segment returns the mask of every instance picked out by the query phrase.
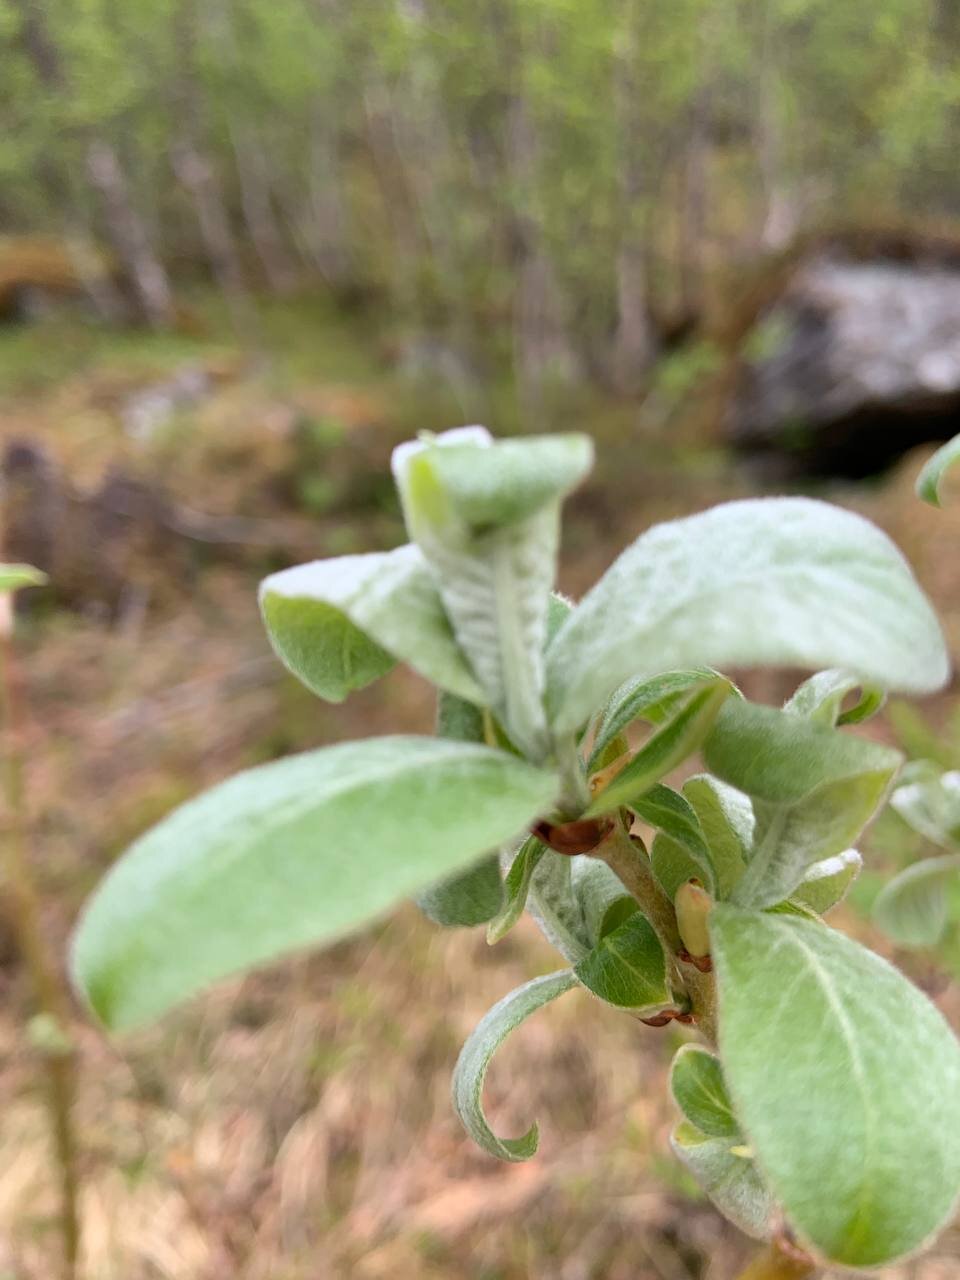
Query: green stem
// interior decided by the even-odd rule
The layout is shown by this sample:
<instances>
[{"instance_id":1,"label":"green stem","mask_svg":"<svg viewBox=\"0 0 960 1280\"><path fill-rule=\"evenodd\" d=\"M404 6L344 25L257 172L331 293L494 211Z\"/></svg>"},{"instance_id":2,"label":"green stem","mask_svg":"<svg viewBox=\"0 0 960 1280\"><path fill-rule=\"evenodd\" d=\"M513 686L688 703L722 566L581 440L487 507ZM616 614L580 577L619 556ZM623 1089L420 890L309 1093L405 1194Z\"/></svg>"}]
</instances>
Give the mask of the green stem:
<instances>
[{"instance_id":1,"label":"green stem","mask_svg":"<svg viewBox=\"0 0 960 1280\"><path fill-rule=\"evenodd\" d=\"M775 1241L755 1258L739 1276L736 1280L805 1280L815 1274L817 1267L813 1261L797 1253L786 1253Z\"/></svg>"},{"instance_id":2,"label":"green stem","mask_svg":"<svg viewBox=\"0 0 960 1280\"><path fill-rule=\"evenodd\" d=\"M632 838L628 833L622 821L618 818L611 833L595 851L595 856L602 858L618 877L625 888L636 900L649 920L668 955L676 956L682 945L673 904L654 877L649 858L641 842Z\"/></svg>"},{"instance_id":3,"label":"green stem","mask_svg":"<svg viewBox=\"0 0 960 1280\"><path fill-rule=\"evenodd\" d=\"M656 880L647 854L641 841L629 835L622 821L618 818L612 832L595 851L595 856L602 858L618 877L625 888L636 900L655 931L672 966L678 985L687 991L697 1026L708 1042L715 1047L717 1042L717 1015L715 978L712 972L703 973L691 964L681 962L677 956L682 946L674 905Z\"/></svg>"},{"instance_id":4,"label":"green stem","mask_svg":"<svg viewBox=\"0 0 960 1280\"><path fill-rule=\"evenodd\" d=\"M75 1091L75 1063L69 1037L70 1001L43 931L39 894L31 873L28 846L20 708L12 640L0 627L0 719L4 727L3 792L7 814L4 860L13 929L40 1008L54 1026L56 1043L43 1051L48 1077L50 1118L60 1175L61 1197L61 1228L64 1280L76 1280L80 1238L78 1202L77 1150L71 1112Z\"/></svg>"}]
</instances>

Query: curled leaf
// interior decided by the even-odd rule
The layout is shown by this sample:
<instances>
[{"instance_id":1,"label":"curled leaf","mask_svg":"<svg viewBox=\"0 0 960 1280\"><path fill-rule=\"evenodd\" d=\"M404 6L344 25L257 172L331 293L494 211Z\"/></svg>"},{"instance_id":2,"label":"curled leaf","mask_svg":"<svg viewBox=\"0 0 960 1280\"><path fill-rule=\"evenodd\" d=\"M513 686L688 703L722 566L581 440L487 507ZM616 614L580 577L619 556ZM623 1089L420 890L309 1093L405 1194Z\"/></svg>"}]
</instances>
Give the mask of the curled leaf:
<instances>
[{"instance_id":1,"label":"curled leaf","mask_svg":"<svg viewBox=\"0 0 960 1280\"><path fill-rule=\"evenodd\" d=\"M493 1055L510 1033L530 1015L577 984L574 974L568 969L530 980L506 996L489 1010L466 1041L457 1060L452 1079L452 1095L454 1107L467 1132L479 1146L492 1155L505 1161L518 1162L528 1159L537 1151L538 1129L535 1123L519 1138L501 1138L494 1134L483 1111L482 1096L486 1073Z\"/></svg>"}]
</instances>

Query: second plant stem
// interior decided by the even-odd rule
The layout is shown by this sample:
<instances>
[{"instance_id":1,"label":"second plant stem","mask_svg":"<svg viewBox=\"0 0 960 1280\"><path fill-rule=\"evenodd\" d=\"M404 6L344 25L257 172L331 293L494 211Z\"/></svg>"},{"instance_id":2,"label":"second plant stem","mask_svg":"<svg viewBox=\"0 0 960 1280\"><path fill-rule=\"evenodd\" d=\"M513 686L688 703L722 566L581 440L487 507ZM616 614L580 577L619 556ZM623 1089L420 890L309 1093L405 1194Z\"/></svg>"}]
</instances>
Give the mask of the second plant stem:
<instances>
[{"instance_id":1,"label":"second plant stem","mask_svg":"<svg viewBox=\"0 0 960 1280\"><path fill-rule=\"evenodd\" d=\"M13 928L40 1010L46 1019L42 1034L35 1037L37 1048L44 1057L48 1079L50 1119L59 1170L61 1203L60 1214L64 1280L76 1280L80 1241L77 1152L72 1116L75 1087L74 1053L70 1039L70 1005L55 960L44 935L39 896L31 871L28 849L21 712L13 646L4 615L0 613L0 722L3 744L2 757L5 828L3 841L4 867Z\"/></svg>"}]
</instances>

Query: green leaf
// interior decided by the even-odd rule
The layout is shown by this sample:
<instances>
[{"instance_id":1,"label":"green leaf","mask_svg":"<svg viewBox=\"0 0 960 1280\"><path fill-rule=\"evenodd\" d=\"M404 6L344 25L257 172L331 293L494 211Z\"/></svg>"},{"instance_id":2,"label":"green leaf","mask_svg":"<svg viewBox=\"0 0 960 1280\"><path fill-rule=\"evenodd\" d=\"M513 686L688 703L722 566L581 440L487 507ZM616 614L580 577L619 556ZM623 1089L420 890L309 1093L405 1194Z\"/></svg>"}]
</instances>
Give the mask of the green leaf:
<instances>
[{"instance_id":1,"label":"green leaf","mask_svg":"<svg viewBox=\"0 0 960 1280\"><path fill-rule=\"evenodd\" d=\"M847 849L840 853L815 863L810 867L792 895L793 901L809 908L819 915L823 915L840 902L862 869L862 857L856 849Z\"/></svg>"},{"instance_id":2,"label":"green leaf","mask_svg":"<svg viewBox=\"0 0 960 1280\"><path fill-rule=\"evenodd\" d=\"M499 913L490 920L487 931L487 941L491 945L501 940L518 921L525 907L533 875L540 860L547 851L547 847L534 837L529 837L521 846L510 866L503 885L503 900Z\"/></svg>"},{"instance_id":3,"label":"green leaf","mask_svg":"<svg viewBox=\"0 0 960 1280\"><path fill-rule=\"evenodd\" d=\"M941 483L948 470L960 461L960 435L957 435L937 450L923 467L916 481L916 492L921 499L937 507L941 506Z\"/></svg>"},{"instance_id":4,"label":"green leaf","mask_svg":"<svg viewBox=\"0 0 960 1280\"><path fill-rule=\"evenodd\" d=\"M728 899L741 877L752 846L755 822L753 808L748 796L710 775L700 774L687 779L682 788L683 795L695 811L715 876L715 894L720 899Z\"/></svg>"},{"instance_id":5,"label":"green leaf","mask_svg":"<svg viewBox=\"0 0 960 1280\"><path fill-rule=\"evenodd\" d=\"M672 1149L723 1215L745 1233L755 1239L766 1240L772 1236L776 1220L776 1203L765 1185L754 1160L727 1139L711 1138L686 1122L677 1126L671 1136Z\"/></svg>"},{"instance_id":6,"label":"green leaf","mask_svg":"<svg viewBox=\"0 0 960 1280\"><path fill-rule=\"evenodd\" d=\"M25 587L44 585L48 580L47 574L28 564L0 564L0 594L15 591Z\"/></svg>"},{"instance_id":7,"label":"green leaf","mask_svg":"<svg viewBox=\"0 0 960 1280\"><path fill-rule=\"evenodd\" d=\"M481 534L521 522L565 496L581 482L593 465L593 444L587 435L570 433L495 440L480 427L452 430L432 439L426 437L416 443L400 446L395 455L395 468L410 526L447 524L459 533Z\"/></svg>"},{"instance_id":8,"label":"green leaf","mask_svg":"<svg viewBox=\"0 0 960 1280\"><path fill-rule=\"evenodd\" d=\"M874 905L874 916L881 929L897 942L905 946L920 947L934 946L942 939L948 920L947 889L960 878L960 855L946 855L913 863L884 886Z\"/></svg>"},{"instance_id":9,"label":"green leaf","mask_svg":"<svg viewBox=\"0 0 960 1280\"><path fill-rule=\"evenodd\" d=\"M651 1015L673 1006L675 1002L667 984L665 959L662 947L649 921L638 911L600 940L589 954L573 968L579 981L603 1001L615 1007Z\"/></svg>"},{"instance_id":10,"label":"green leaf","mask_svg":"<svg viewBox=\"0 0 960 1280\"><path fill-rule=\"evenodd\" d=\"M902 758L893 749L839 731L822 728L795 715L735 699L723 706L703 751L705 762L719 777L752 797L756 821L753 846L748 865L732 896L742 906L763 908L785 899L795 890L811 865L851 847L880 803Z\"/></svg>"},{"instance_id":11,"label":"green leaf","mask_svg":"<svg viewBox=\"0 0 960 1280\"><path fill-rule=\"evenodd\" d=\"M430 562L449 618L489 703L511 738L529 759L545 759L551 746L543 705L544 661L559 536L559 516L562 499L588 471L592 461L592 443L583 435L554 436L494 442L484 428L466 428L437 438L404 445L394 451L393 467L409 533Z\"/></svg>"},{"instance_id":12,"label":"green leaf","mask_svg":"<svg viewBox=\"0 0 960 1280\"><path fill-rule=\"evenodd\" d=\"M573 884L573 858L545 849L543 857L539 858L531 876L526 908L543 935L564 957L570 964L575 964L590 951L593 941L586 927L581 906Z\"/></svg>"},{"instance_id":13,"label":"green leaf","mask_svg":"<svg viewBox=\"0 0 960 1280\"><path fill-rule=\"evenodd\" d=\"M627 681L613 693L602 715L592 748L589 767L594 769L605 750L635 720L642 719L656 725L661 724L693 690L718 679L718 674L708 668L697 668L690 670L668 672L654 677Z\"/></svg>"},{"instance_id":14,"label":"green leaf","mask_svg":"<svg viewBox=\"0 0 960 1280\"><path fill-rule=\"evenodd\" d=\"M585 812L586 817L612 812L624 805L633 805L663 777L697 750L709 731L722 705L732 691L732 686L722 678L692 693L678 710L651 737L632 758L595 797Z\"/></svg>"},{"instance_id":15,"label":"green leaf","mask_svg":"<svg viewBox=\"0 0 960 1280\"><path fill-rule=\"evenodd\" d=\"M927 693L944 685L950 665L938 622L902 556L887 536L861 517L815 500L783 497L727 503L697 515L651 528L626 550L573 612L548 650L546 703L551 724L558 733L575 730L623 681L662 671L665 666L753 666L844 667L887 688Z\"/></svg>"},{"instance_id":16,"label":"green leaf","mask_svg":"<svg viewBox=\"0 0 960 1280\"><path fill-rule=\"evenodd\" d=\"M434 683L472 702L484 703L484 696L456 640L428 566L417 548L407 545L390 552L348 556L309 563L271 575L260 586L260 600L264 621L274 649L287 667L319 696L335 703L384 674L400 659Z\"/></svg>"},{"instance_id":17,"label":"green leaf","mask_svg":"<svg viewBox=\"0 0 960 1280\"><path fill-rule=\"evenodd\" d=\"M579 855L571 859L571 885L583 918L586 935L593 947L604 935L612 907L626 898L636 909L637 903L625 890L623 884L613 870L602 861L591 856Z\"/></svg>"},{"instance_id":18,"label":"green leaf","mask_svg":"<svg viewBox=\"0 0 960 1280\"><path fill-rule=\"evenodd\" d=\"M650 850L651 865L655 878L672 902L681 886L693 878L703 879L703 872L700 863L694 859L685 847L659 832L655 837Z\"/></svg>"},{"instance_id":19,"label":"green leaf","mask_svg":"<svg viewBox=\"0 0 960 1280\"><path fill-rule=\"evenodd\" d=\"M801 716L823 727L833 728L839 725L860 723L868 719L882 708L885 701L885 691L876 686L864 685L858 676L844 670L830 669L817 673L801 685L783 707L786 712ZM857 689L861 695L853 706L844 711L842 705L845 698Z\"/></svg>"},{"instance_id":20,"label":"green leaf","mask_svg":"<svg viewBox=\"0 0 960 1280\"><path fill-rule=\"evenodd\" d=\"M684 850L693 868L684 879L696 877L713 892L715 888L716 878L710 855L695 811L685 797L659 783L631 806L642 821L659 831Z\"/></svg>"},{"instance_id":21,"label":"green leaf","mask_svg":"<svg viewBox=\"0 0 960 1280\"><path fill-rule=\"evenodd\" d=\"M711 914L712 953L718 981L721 1060L735 1110L765 1178L798 1236L828 1260L852 1267L879 1266L920 1248L953 1215L960 1179L960 1045L935 1007L892 966L827 926L789 915L750 912L719 903Z\"/></svg>"},{"instance_id":22,"label":"green leaf","mask_svg":"<svg viewBox=\"0 0 960 1280\"><path fill-rule=\"evenodd\" d=\"M446 927L471 927L490 921L501 909L504 895L501 881L499 853L492 853L479 860L475 865L442 880L423 891L415 899L417 905L432 922ZM436 733L438 737L454 741L482 743L484 739L484 714L473 704L441 690L438 695Z\"/></svg>"},{"instance_id":23,"label":"green leaf","mask_svg":"<svg viewBox=\"0 0 960 1280\"><path fill-rule=\"evenodd\" d=\"M533 979L510 993L489 1010L463 1046L453 1073L452 1094L454 1107L467 1132L482 1149L503 1160L517 1162L528 1159L537 1151L538 1129L536 1123L520 1138L498 1138L490 1128L482 1107L482 1095L486 1071L494 1054L512 1030L538 1009L576 985L576 979L569 969Z\"/></svg>"},{"instance_id":24,"label":"green leaf","mask_svg":"<svg viewBox=\"0 0 960 1280\"><path fill-rule=\"evenodd\" d=\"M960 848L960 770L940 773L934 765L923 767L926 762L917 762L918 766L911 770L910 780L896 787L891 797L891 806L912 828L932 842L947 848Z\"/></svg>"},{"instance_id":25,"label":"green leaf","mask_svg":"<svg viewBox=\"0 0 960 1280\"><path fill-rule=\"evenodd\" d=\"M689 1044L681 1047L674 1058L670 1078L670 1088L677 1105L687 1120L699 1130L710 1137L725 1138L733 1142L742 1142L741 1131L724 1080L720 1061L715 1055L699 1045Z\"/></svg>"},{"instance_id":26,"label":"green leaf","mask_svg":"<svg viewBox=\"0 0 960 1280\"><path fill-rule=\"evenodd\" d=\"M502 908L504 895L500 875L499 858L497 854L488 854L474 865L452 877L447 877L418 894L415 900L417 905L432 922L445 927L471 927L486 923L494 918Z\"/></svg>"},{"instance_id":27,"label":"green leaf","mask_svg":"<svg viewBox=\"0 0 960 1280\"><path fill-rule=\"evenodd\" d=\"M443 874L468 866L480 855L506 841L554 803L559 784L553 776L486 746L415 737L388 737L328 747L245 771L186 804L138 840L106 877L86 909L73 944L73 969L78 986L107 1027L121 1029L146 1022L211 982L304 946L328 942L372 919Z\"/></svg>"}]
</instances>

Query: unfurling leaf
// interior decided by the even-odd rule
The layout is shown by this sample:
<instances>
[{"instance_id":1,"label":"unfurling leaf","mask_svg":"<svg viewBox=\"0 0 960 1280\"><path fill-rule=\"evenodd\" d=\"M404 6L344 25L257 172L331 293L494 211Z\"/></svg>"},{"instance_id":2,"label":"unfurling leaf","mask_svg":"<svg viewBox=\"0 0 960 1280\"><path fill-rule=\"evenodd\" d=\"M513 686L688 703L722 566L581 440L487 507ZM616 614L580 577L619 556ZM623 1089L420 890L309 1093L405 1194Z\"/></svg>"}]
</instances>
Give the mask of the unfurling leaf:
<instances>
[{"instance_id":1,"label":"unfurling leaf","mask_svg":"<svg viewBox=\"0 0 960 1280\"><path fill-rule=\"evenodd\" d=\"M498 913L488 922L487 941L491 945L501 940L518 921L524 910L533 874L543 854L547 851L546 846L534 837L530 837L521 846L514 858L503 882L503 901Z\"/></svg>"},{"instance_id":2,"label":"unfurling leaf","mask_svg":"<svg viewBox=\"0 0 960 1280\"><path fill-rule=\"evenodd\" d=\"M653 527L626 550L571 614L548 649L546 702L551 723L558 733L573 731L624 681L662 672L664 665L840 667L887 688L926 693L942 686L949 672L948 656L937 620L901 554L884 533L860 517L816 500L783 497L727 503L701 514Z\"/></svg>"},{"instance_id":3,"label":"unfurling leaf","mask_svg":"<svg viewBox=\"0 0 960 1280\"><path fill-rule=\"evenodd\" d=\"M390 552L348 556L309 563L273 574L260 585L260 600L264 621L275 651L290 671L319 696L335 703L387 672L397 660L406 662L437 686L481 705L486 700L455 638L430 571L417 547L408 544Z\"/></svg>"},{"instance_id":4,"label":"unfurling leaf","mask_svg":"<svg viewBox=\"0 0 960 1280\"><path fill-rule=\"evenodd\" d=\"M595 797L584 815L593 816L613 812L625 805L633 805L668 773L684 761L700 746L710 729L721 707L732 691L732 685L720 678L693 692Z\"/></svg>"},{"instance_id":5,"label":"unfurling leaf","mask_svg":"<svg viewBox=\"0 0 960 1280\"><path fill-rule=\"evenodd\" d=\"M639 818L659 832L654 842L654 848L659 843L663 850L666 842L682 851L680 858L670 848L670 865L687 868L680 879L666 891L672 899L680 882L697 877L713 891L716 883L714 867L695 810L685 797L659 783L631 806Z\"/></svg>"},{"instance_id":6,"label":"unfurling leaf","mask_svg":"<svg viewBox=\"0 0 960 1280\"><path fill-rule=\"evenodd\" d=\"M732 1143L743 1143L741 1132L724 1080L720 1061L713 1053L698 1045L690 1044L681 1047L674 1058L671 1070L670 1086L674 1099L687 1121L708 1136L727 1139Z\"/></svg>"},{"instance_id":7,"label":"unfurling leaf","mask_svg":"<svg viewBox=\"0 0 960 1280\"><path fill-rule=\"evenodd\" d=\"M694 689L706 683L715 683L719 674L708 668L697 668L689 670L668 672L654 677L628 681L613 693L602 715L592 748L590 763L591 770L597 767L597 762L606 749L634 721L640 719L659 726L669 717Z\"/></svg>"},{"instance_id":8,"label":"unfurling leaf","mask_svg":"<svg viewBox=\"0 0 960 1280\"><path fill-rule=\"evenodd\" d=\"M448 617L489 703L518 747L531 759L544 759L550 750L550 740L543 707L544 657L555 572L561 502L591 468L593 443L584 435L570 435L494 441L483 428L466 428L429 440L402 445L394 452L393 467L409 533L431 565Z\"/></svg>"},{"instance_id":9,"label":"unfurling leaf","mask_svg":"<svg viewBox=\"0 0 960 1280\"><path fill-rule=\"evenodd\" d=\"M808 869L803 879L791 895L793 901L811 909L819 915L824 915L841 901L862 868L862 857L856 849L847 849L840 853L815 863Z\"/></svg>"},{"instance_id":10,"label":"unfurling leaf","mask_svg":"<svg viewBox=\"0 0 960 1280\"><path fill-rule=\"evenodd\" d=\"M530 878L527 900L527 910L545 938L573 965L589 952L593 944L585 923L582 909L573 884L573 872L576 859L545 849L543 856L538 856Z\"/></svg>"},{"instance_id":11,"label":"unfurling leaf","mask_svg":"<svg viewBox=\"0 0 960 1280\"><path fill-rule=\"evenodd\" d=\"M686 779L681 792L696 814L714 874L716 896L720 899L728 898L741 878L753 841L755 817L749 796L705 773Z\"/></svg>"},{"instance_id":12,"label":"unfurling leaf","mask_svg":"<svg viewBox=\"0 0 960 1280\"><path fill-rule=\"evenodd\" d=\"M649 921L638 911L601 939L589 954L575 966L574 971L580 982L603 1001L615 1007L652 1015L676 1004L667 984L665 959L662 947Z\"/></svg>"},{"instance_id":13,"label":"unfurling leaf","mask_svg":"<svg viewBox=\"0 0 960 1280\"><path fill-rule=\"evenodd\" d=\"M538 1129L535 1123L523 1136L516 1138L499 1138L492 1132L483 1110L482 1095L486 1071L494 1054L512 1030L545 1004L577 985L576 979L569 969L533 979L510 993L489 1010L464 1044L455 1067L452 1083L452 1096L455 1109L467 1132L481 1148L500 1159L515 1162L526 1160L536 1152L538 1144Z\"/></svg>"},{"instance_id":14,"label":"unfurling leaf","mask_svg":"<svg viewBox=\"0 0 960 1280\"><path fill-rule=\"evenodd\" d=\"M728 1138L711 1138L689 1123L685 1122L678 1125L671 1136L672 1149L723 1215L747 1235L764 1241L772 1236L776 1219L776 1203L764 1183L754 1160L740 1151Z\"/></svg>"},{"instance_id":15,"label":"unfurling leaf","mask_svg":"<svg viewBox=\"0 0 960 1280\"><path fill-rule=\"evenodd\" d=\"M960 461L960 435L957 435L938 449L923 467L916 481L916 492L921 499L937 507L941 506L941 484L947 472Z\"/></svg>"},{"instance_id":16,"label":"unfurling leaf","mask_svg":"<svg viewBox=\"0 0 960 1280\"><path fill-rule=\"evenodd\" d=\"M718 981L721 1061L737 1116L767 1182L800 1239L826 1259L851 1267L880 1266L917 1249L952 1216L960 1183L960 1045L938 1011L906 978L878 957L825 925L791 915L753 912L718 903L711 916L712 952Z\"/></svg>"},{"instance_id":17,"label":"unfurling leaf","mask_svg":"<svg viewBox=\"0 0 960 1280\"><path fill-rule=\"evenodd\" d=\"M737 904L760 909L784 900L796 889L810 866L851 846L879 805L902 758L893 749L839 731L822 728L789 713L735 699L726 702L704 747L704 758L711 771L752 798L756 822L753 844L747 868L732 895Z\"/></svg>"},{"instance_id":18,"label":"unfurling leaf","mask_svg":"<svg viewBox=\"0 0 960 1280\"><path fill-rule=\"evenodd\" d=\"M848 671L829 669L815 674L802 684L785 704L783 709L790 714L801 716L822 727L833 728L839 725L861 723L882 709L885 699L885 691L877 686L864 685L860 678ZM852 706L844 711L843 704L846 697L855 691L859 691L859 697Z\"/></svg>"},{"instance_id":19,"label":"unfurling leaf","mask_svg":"<svg viewBox=\"0 0 960 1280\"><path fill-rule=\"evenodd\" d=\"M154 1017L211 982L301 947L330 941L363 924L444 874L468 866L481 854L504 843L554 804L558 783L552 775L485 746L414 737L390 737L332 746L248 770L187 803L138 840L108 875L88 905L73 943L73 970L78 985L104 1024L120 1030Z\"/></svg>"},{"instance_id":20,"label":"unfurling leaf","mask_svg":"<svg viewBox=\"0 0 960 1280\"><path fill-rule=\"evenodd\" d=\"M874 905L874 915L880 927L895 941L905 946L918 947L935 946L942 938L948 922L948 902L947 891L952 883L960 882L960 855L954 854L925 860L912 864L884 886Z\"/></svg>"}]
</instances>

